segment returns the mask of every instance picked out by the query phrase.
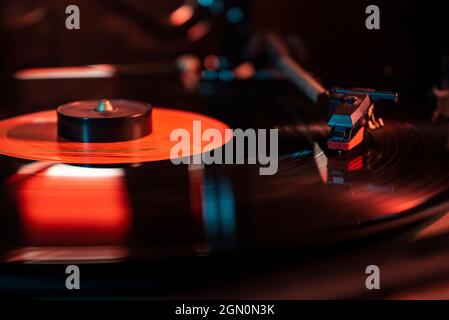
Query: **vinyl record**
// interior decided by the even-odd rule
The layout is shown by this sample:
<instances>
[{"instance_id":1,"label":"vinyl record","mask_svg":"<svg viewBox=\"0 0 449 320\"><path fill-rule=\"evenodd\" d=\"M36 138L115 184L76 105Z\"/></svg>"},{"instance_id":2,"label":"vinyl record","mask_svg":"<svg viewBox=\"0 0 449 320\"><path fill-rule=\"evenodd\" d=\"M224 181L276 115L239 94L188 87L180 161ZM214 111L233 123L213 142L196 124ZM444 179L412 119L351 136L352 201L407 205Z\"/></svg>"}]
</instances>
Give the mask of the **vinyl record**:
<instances>
[{"instance_id":1,"label":"vinyl record","mask_svg":"<svg viewBox=\"0 0 449 320\"><path fill-rule=\"evenodd\" d=\"M445 212L449 209L446 199L449 176L446 166L449 160L446 126L391 122L383 129L370 132L363 144L349 153L329 153L325 148L328 130L325 124L279 127L281 142L288 144L293 151L283 154L279 160L278 174L271 176L259 176L259 165L174 165L169 161L158 161L126 167L99 168L83 167L51 162L30 162L18 164L7 179L6 190L2 195L3 222L0 227L2 242L2 261L35 263L100 262L112 262L141 259L211 255L244 252L265 252L294 249L313 244L326 244L381 232Z\"/></svg>"},{"instance_id":2,"label":"vinyl record","mask_svg":"<svg viewBox=\"0 0 449 320\"><path fill-rule=\"evenodd\" d=\"M191 145L194 138L193 125L196 120L202 124L199 130L200 135L209 128L217 129L224 137L224 130L228 127L223 123L210 117L195 113L170 109L154 108L153 113L153 132L149 135L140 139L120 142L98 143L89 143L66 141L59 140L57 130L57 118L56 111L52 110L25 115L5 120L0 122L0 153L8 156L25 159L77 164L114 164L135 163L166 160L170 159L170 153L173 147L179 141L170 141L170 134L177 129L184 129L189 133ZM203 142L199 151L190 148L190 155L212 150L221 146L223 142L217 141Z\"/></svg>"}]
</instances>

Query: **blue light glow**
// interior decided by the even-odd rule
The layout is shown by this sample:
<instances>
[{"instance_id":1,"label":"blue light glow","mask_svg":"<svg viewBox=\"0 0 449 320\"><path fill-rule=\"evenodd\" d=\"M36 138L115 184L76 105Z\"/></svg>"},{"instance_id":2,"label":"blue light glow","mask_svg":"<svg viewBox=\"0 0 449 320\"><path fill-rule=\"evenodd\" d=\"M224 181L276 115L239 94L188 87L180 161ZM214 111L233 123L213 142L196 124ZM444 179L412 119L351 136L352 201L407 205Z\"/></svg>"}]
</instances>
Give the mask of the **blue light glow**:
<instances>
[{"instance_id":1,"label":"blue light glow","mask_svg":"<svg viewBox=\"0 0 449 320\"><path fill-rule=\"evenodd\" d=\"M221 195L219 203L219 206L221 214L221 225L222 229L223 237L226 241L234 241L236 234L236 217L234 200L234 196L231 187L230 183L221 183L219 187L218 193Z\"/></svg>"},{"instance_id":2,"label":"blue light glow","mask_svg":"<svg viewBox=\"0 0 449 320\"><path fill-rule=\"evenodd\" d=\"M226 14L226 18L227 18L229 22L233 23L237 23L243 20L243 12L240 8L236 7L233 7L229 9Z\"/></svg>"},{"instance_id":3,"label":"blue light glow","mask_svg":"<svg viewBox=\"0 0 449 320\"><path fill-rule=\"evenodd\" d=\"M211 6L214 2L214 0L197 0L198 4L202 6L207 7Z\"/></svg>"},{"instance_id":4,"label":"blue light glow","mask_svg":"<svg viewBox=\"0 0 449 320\"><path fill-rule=\"evenodd\" d=\"M210 11L215 15L217 15L223 12L224 8L224 5L223 0L214 0L212 5L210 7Z\"/></svg>"},{"instance_id":5,"label":"blue light glow","mask_svg":"<svg viewBox=\"0 0 449 320\"><path fill-rule=\"evenodd\" d=\"M234 245L237 238L237 224L235 202L232 186L227 179L221 179L217 182L213 179L207 176L203 191L204 192L203 213L204 225L208 240L212 246L212 247L223 246L229 247Z\"/></svg>"},{"instance_id":6,"label":"blue light glow","mask_svg":"<svg viewBox=\"0 0 449 320\"><path fill-rule=\"evenodd\" d=\"M202 72L203 79L207 81L212 81L217 79L218 77L218 75L216 71L215 71L206 70Z\"/></svg>"},{"instance_id":7,"label":"blue light glow","mask_svg":"<svg viewBox=\"0 0 449 320\"><path fill-rule=\"evenodd\" d=\"M291 155L292 158L301 158L309 156L313 154L313 151L311 150L305 150L297 152L296 152L292 154Z\"/></svg>"},{"instance_id":8,"label":"blue light glow","mask_svg":"<svg viewBox=\"0 0 449 320\"><path fill-rule=\"evenodd\" d=\"M209 241L213 243L219 241L220 229L218 201L216 191L215 184L209 184L204 187L204 191L205 201L203 205L204 209L204 222L206 229L206 233Z\"/></svg>"},{"instance_id":9,"label":"blue light glow","mask_svg":"<svg viewBox=\"0 0 449 320\"><path fill-rule=\"evenodd\" d=\"M235 79L235 75L233 71L228 70L224 70L219 72L219 79L224 82L228 82L233 80Z\"/></svg>"}]
</instances>

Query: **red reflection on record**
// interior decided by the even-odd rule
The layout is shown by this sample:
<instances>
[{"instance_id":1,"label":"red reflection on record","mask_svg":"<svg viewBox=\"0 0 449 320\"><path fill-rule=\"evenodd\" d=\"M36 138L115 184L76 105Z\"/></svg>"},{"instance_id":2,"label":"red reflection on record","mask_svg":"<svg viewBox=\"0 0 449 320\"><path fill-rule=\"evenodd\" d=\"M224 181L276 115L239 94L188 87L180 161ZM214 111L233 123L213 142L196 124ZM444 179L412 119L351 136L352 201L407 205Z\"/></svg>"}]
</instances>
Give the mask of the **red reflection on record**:
<instances>
[{"instance_id":1,"label":"red reflection on record","mask_svg":"<svg viewBox=\"0 0 449 320\"><path fill-rule=\"evenodd\" d=\"M87 168L58 164L51 164L40 162L36 162L21 169L10 181L14 188L28 245L38 246L43 245L49 246L72 245L113 245L122 244L126 239L131 223L131 219L126 186L122 169L109 169Z\"/></svg>"}]
</instances>

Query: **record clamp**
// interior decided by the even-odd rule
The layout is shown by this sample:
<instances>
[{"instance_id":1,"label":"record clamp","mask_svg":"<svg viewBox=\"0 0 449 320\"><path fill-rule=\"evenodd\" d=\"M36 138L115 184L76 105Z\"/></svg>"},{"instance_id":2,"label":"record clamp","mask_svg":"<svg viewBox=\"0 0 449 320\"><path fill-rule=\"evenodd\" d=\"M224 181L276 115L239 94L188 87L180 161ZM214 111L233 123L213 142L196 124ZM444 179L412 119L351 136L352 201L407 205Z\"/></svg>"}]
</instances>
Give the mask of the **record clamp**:
<instances>
[{"instance_id":1,"label":"record clamp","mask_svg":"<svg viewBox=\"0 0 449 320\"><path fill-rule=\"evenodd\" d=\"M57 109L58 119L58 134L59 138L75 141L84 142L115 142L139 139L150 134L152 130L152 108L149 104L125 100L113 100L103 99L99 101L84 101L71 103L61 106Z\"/></svg>"}]
</instances>

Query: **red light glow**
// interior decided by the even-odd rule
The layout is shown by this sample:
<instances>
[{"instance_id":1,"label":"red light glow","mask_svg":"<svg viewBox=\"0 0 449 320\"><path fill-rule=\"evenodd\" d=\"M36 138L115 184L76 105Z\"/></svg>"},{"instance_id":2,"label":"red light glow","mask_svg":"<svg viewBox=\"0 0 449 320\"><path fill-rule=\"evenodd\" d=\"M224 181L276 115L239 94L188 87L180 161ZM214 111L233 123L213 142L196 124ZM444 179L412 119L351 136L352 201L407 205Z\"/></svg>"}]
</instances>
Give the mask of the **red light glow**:
<instances>
[{"instance_id":1,"label":"red light glow","mask_svg":"<svg viewBox=\"0 0 449 320\"><path fill-rule=\"evenodd\" d=\"M180 26L184 24L190 20L193 16L194 12L191 6L186 4L184 4L170 14L170 23L175 26Z\"/></svg>"},{"instance_id":2,"label":"red light glow","mask_svg":"<svg viewBox=\"0 0 449 320\"><path fill-rule=\"evenodd\" d=\"M30 175L22 172L31 172L29 167L24 171L18 172L10 182L14 188L27 241L30 246L79 245L115 245L122 244L126 239L131 222L126 185L118 169L81 168L59 164L55 164L42 171ZM38 164L35 168L42 168Z\"/></svg>"}]
</instances>

